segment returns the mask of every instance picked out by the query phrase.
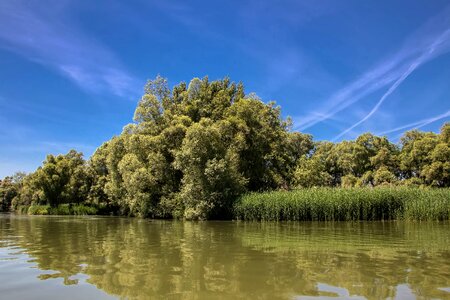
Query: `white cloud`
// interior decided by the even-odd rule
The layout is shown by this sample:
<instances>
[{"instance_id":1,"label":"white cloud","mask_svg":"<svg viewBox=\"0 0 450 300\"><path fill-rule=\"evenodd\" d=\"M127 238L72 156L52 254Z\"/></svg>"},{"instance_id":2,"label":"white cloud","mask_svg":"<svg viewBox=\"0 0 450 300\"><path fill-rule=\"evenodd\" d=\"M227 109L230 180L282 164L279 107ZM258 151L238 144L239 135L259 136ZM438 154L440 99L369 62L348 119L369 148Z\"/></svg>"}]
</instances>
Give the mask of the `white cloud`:
<instances>
[{"instance_id":1,"label":"white cloud","mask_svg":"<svg viewBox=\"0 0 450 300\"><path fill-rule=\"evenodd\" d=\"M35 2L15 1L1 1L0 6L0 47L20 55L30 60L55 70L72 81L84 90L100 93L110 93L120 96L126 96L133 95L140 90L140 83L123 67L118 59L109 49L80 29L75 22L71 21L68 12L67 1L52 1L45 4L39 1Z\"/></svg>"}]
</instances>

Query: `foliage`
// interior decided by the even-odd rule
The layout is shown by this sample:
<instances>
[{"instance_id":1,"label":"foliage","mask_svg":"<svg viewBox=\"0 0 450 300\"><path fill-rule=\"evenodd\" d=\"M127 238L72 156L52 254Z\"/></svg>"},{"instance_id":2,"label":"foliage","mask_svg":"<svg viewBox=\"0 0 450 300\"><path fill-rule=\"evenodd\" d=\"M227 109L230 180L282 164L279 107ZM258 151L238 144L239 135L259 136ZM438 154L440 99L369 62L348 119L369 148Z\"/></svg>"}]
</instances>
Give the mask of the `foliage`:
<instances>
[{"instance_id":1,"label":"foliage","mask_svg":"<svg viewBox=\"0 0 450 300\"><path fill-rule=\"evenodd\" d=\"M399 146L388 141L386 137L378 137L368 133L363 134L354 141L343 141L339 143L321 142L315 143L310 155L299 160L294 176L294 183L300 187L328 186L333 187L373 186L384 185L407 185L445 187L450 187L450 144L449 139L450 123L446 123L441 129L440 134L422 132L414 130L405 133Z\"/></svg>"},{"instance_id":2,"label":"foliage","mask_svg":"<svg viewBox=\"0 0 450 300\"><path fill-rule=\"evenodd\" d=\"M32 215L46 215L50 214L50 209L51 209L50 205L32 205L28 208L27 213L27 214Z\"/></svg>"},{"instance_id":3,"label":"foliage","mask_svg":"<svg viewBox=\"0 0 450 300\"><path fill-rule=\"evenodd\" d=\"M12 203L13 199L18 195L22 185L23 178L27 175L24 174L26 173L18 172L12 176L8 176L1 180L0 181L0 212L9 211Z\"/></svg>"},{"instance_id":4,"label":"foliage","mask_svg":"<svg viewBox=\"0 0 450 300\"><path fill-rule=\"evenodd\" d=\"M57 155L59 156L48 155L42 166L38 168L35 172L27 176L23 181L23 187L18 197L18 202L22 205L31 205L36 204L49 205L53 207L63 203L81 203L87 198L91 181L87 172L86 165L81 153L72 150L65 155Z\"/></svg>"},{"instance_id":5,"label":"foliage","mask_svg":"<svg viewBox=\"0 0 450 300\"><path fill-rule=\"evenodd\" d=\"M353 141L332 142L314 142L312 136L293 131L291 120L282 118L280 108L273 102L265 103L253 93L245 94L243 84L231 82L228 78L212 81L195 78L188 84L183 82L170 89L166 78L158 76L145 85L144 94L137 105L132 123L125 126L122 133L101 145L87 162L81 153L72 150L64 155L49 155L36 171L15 181L8 177L0 182L0 210L22 210L25 206L37 211L39 206L50 206L52 212L77 213L76 204L99 208L101 212L155 218L218 219L231 217L233 204L240 195L252 192L319 187L425 186L450 187L450 124L445 124L439 134L422 132L414 130L405 133L398 146L387 139L366 132Z\"/></svg>"},{"instance_id":6,"label":"foliage","mask_svg":"<svg viewBox=\"0 0 450 300\"><path fill-rule=\"evenodd\" d=\"M53 207L49 205L32 205L28 207L22 207L20 211L22 214L35 215L96 215L99 211L97 207L80 204L60 204L59 206Z\"/></svg>"},{"instance_id":7,"label":"foliage","mask_svg":"<svg viewBox=\"0 0 450 300\"><path fill-rule=\"evenodd\" d=\"M122 214L149 217L171 217L191 219L222 218L230 217L230 209L234 200L243 192L271 189L290 186L297 161L312 149L313 142L311 136L289 131L290 121L282 119L280 109L272 103L266 104L253 94L245 96L242 84L235 84L226 79L210 82L207 77L201 79L195 78L188 85L181 83L170 91L164 78L159 77L147 83L144 94L136 109L133 123L126 126L121 134L100 147L90 160L90 168L94 170L93 185L90 190L89 199L94 203L108 203L119 206Z\"/></svg>"}]
</instances>

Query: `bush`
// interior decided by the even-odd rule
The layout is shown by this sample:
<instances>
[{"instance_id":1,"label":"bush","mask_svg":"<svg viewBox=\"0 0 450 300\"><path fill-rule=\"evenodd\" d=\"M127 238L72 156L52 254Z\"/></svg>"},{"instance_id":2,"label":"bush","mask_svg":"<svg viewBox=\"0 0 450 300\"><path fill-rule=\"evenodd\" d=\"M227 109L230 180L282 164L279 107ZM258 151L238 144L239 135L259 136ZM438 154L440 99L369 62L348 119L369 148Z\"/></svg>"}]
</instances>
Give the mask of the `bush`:
<instances>
[{"instance_id":1,"label":"bush","mask_svg":"<svg viewBox=\"0 0 450 300\"><path fill-rule=\"evenodd\" d=\"M73 215L96 215L98 210L97 209L96 207L83 205L84 204L78 204L71 207L72 210L71 211Z\"/></svg>"},{"instance_id":2,"label":"bush","mask_svg":"<svg viewBox=\"0 0 450 300\"><path fill-rule=\"evenodd\" d=\"M28 212L29 206L24 205L21 205L17 206L16 212L19 214L27 214Z\"/></svg>"},{"instance_id":3,"label":"bush","mask_svg":"<svg viewBox=\"0 0 450 300\"><path fill-rule=\"evenodd\" d=\"M70 215L72 214L70 209L70 205L68 204L62 204L55 207L50 208L50 214L53 215Z\"/></svg>"},{"instance_id":4,"label":"bush","mask_svg":"<svg viewBox=\"0 0 450 300\"><path fill-rule=\"evenodd\" d=\"M37 215L96 215L99 211L98 207L93 206L89 206L81 204L61 204L56 207L52 207L49 205L40 205L22 206L18 206L16 212L20 214Z\"/></svg>"},{"instance_id":5,"label":"bush","mask_svg":"<svg viewBox=\"0 0 450 300\"><path fill-rule=\"evenodd\" d=\"M30 205L27 211L28 216L29 215L46 215L50 214L51 210L51 209L50 205Z\"/></svg>"}]
</instances>

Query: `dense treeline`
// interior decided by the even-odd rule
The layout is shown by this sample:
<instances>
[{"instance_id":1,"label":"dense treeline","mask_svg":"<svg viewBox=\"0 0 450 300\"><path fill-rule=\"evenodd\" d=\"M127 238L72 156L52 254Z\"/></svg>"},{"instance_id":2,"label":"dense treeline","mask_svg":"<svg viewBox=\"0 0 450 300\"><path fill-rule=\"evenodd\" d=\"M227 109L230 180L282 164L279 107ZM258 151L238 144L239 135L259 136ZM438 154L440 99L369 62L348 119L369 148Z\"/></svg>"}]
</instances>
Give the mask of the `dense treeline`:
<instances>
[{"instance_id":1,"label":"dense treeline","mask_svg":"<svg viewBox=\"0 0 450 300\"><path fill-rule=\"evenodd\" d=\"M272 102L264 103L254 94L245 95L243 85L233 83L227 78L216 81L195 78L188 85L181 83L170 90L166 79L159 77L146 83L143 96L136 107L134 122L124 127L123 132L98 148L89 160L85 161L80 153L73 150L65 155L49 156L36 171L19 180L5 179L0 183L1 207L16 210L33 205L46 205L53 207L68 203L99 207L118 214L160 218L182 218L191 219L230 218L235 199L246 192L323 186L361 187L391 185L405 185L450 187L450 123L445 124L439 134L414 130L404 134L399 145L393 144L385 137L378 137L366 132L354 141L332 142L314 142L311 135L292 131L290 119L282 119L280 108Z\"/></svg>"}]
</instances>

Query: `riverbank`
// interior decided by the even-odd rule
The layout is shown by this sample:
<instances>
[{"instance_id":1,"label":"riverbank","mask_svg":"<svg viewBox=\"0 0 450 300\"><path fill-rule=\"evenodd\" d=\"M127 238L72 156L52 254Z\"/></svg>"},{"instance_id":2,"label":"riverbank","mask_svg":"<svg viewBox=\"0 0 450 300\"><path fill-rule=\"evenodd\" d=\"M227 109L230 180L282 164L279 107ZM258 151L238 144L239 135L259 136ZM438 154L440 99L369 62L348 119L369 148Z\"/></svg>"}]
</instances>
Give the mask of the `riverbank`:
<instances>
[{"instance_id":1,"label":"riverbank","mask_svg":"<svg viewBox=\"0 0 450 300\"><path fill-rule=\"evenodd\" d=\"M247 220L280 221L284 220L295 221L355 221L365 220L369 221L382 220L450 220L450 189L415 188L387 187L385 188L318 188L302 189L291 191L277 191L261 193L253 193L242 196L234 205L233 212L236 219Z\"/></svg>"},{"instance_id":2,"label":"riverbank","mask_svg":"<svg viewBox=\"0 0 450 300\"><path fill-rule=\"evenodd\" d=\"M100 207L94 206L89 206L82 204L61 204L53 208L49 205L42 205L20 206L17 208L16 213L20 214L35 215L95 215L104 214L105 210Z\"/></svg>"},{"instance_id":3,"label":"riverbank","mask_svg":"<svg viewBox=\"0 0 450 300\"><path fill-rule=\"evenodd\" d=\"M232 208L231 219L255 221L366 221L389 220L406 220L421 221L450 220L450 189L390 187L382 188L319 188L301 189L290 191L277 191L246 194L236 200ZM118 210L111 207L79 204L61 204L55 207L48 205L19 206L15 213L33 215L119 215Z\"/></svg>"}]
</instances>

